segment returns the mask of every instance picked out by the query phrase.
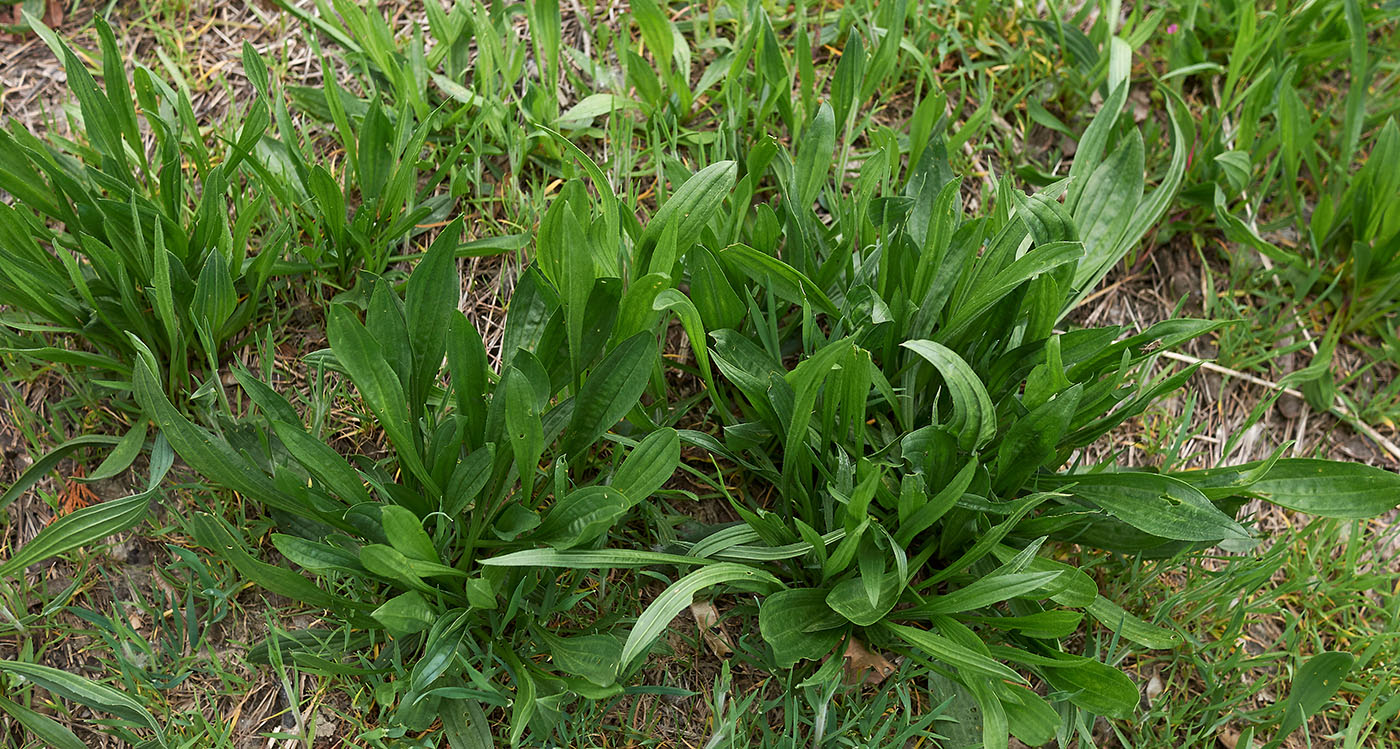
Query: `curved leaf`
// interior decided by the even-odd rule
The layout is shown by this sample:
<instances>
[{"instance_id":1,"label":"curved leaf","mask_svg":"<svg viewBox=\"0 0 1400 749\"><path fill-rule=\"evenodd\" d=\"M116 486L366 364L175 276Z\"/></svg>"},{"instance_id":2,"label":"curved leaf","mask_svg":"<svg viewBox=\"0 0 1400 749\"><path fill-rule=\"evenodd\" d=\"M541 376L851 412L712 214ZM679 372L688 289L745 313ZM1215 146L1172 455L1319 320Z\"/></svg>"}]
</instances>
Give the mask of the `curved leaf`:
<instances>
[{"instance_id":1,"label":"curved leaf","mask_svg":"<svg viewBox=\"0 0 1400 749\"><path fill-rule=\"evenodd\" d=\"M1107 628L1128 640L1151 649L1171 649L1182 643L1182 637L1176 633L1153 625L1130 613L1100 594L1086 609L1094 618Z\"/></svg>"},{"instance_id":2,"label":"curved leaf","mask_svg":"<svg viewBox=\"0 0 1400 749\"><path fill-rule=\"evenodd\" d=\"M145 357L139 357L135 372L134 389L137 400L152 417L178 455L192 468L207 479L274 508L304 517L312 517L329 523L333 520L317 516L292 497L280 490L264 472L220 437L191 423L170 403ZM342 522L337 525L343 528L347 525Z\"/></svg>"},{"instance_id":3,"label":"curved leaf","mask_svg":"<svg viewBox=\"0 0 1400 749\"><path fill-rule=\"evenodd\" d=\"M1138 707L1140 696L1137 686L1130 677L1116 668L1089 658L1066 657L1058 657L1061 663L1053 666L1042 666L1037 669L1053 689L1065 694L1071 703L1097 715L1120 718L1129 718Z\"/></svg>"},{"instance_id":4,"label":"curved leaf","mask_svg":"<svg viewBox=\"0 0 1400 749\"><path fill-rule=\"evenodd\" d=\"M636 267L647 268L646 260L669 222L677 221L677 239L687 247L697 241L701 230L710 220L734 185L737 173L737 164L732 161L721 161L706 167L697 172L677 189L650 220L637 246L638 256L634 258Z\"/></svg>"},{"instance_id":5,"label":"curved leaf","mask_svg":"<svg viewBox=\"0 0 1400 749\"><path fill-rule=\"evenodd\" d=\"M730 263L751 276L762 278L773 293L794 304L805 306L809 301L815 304L820 312L836 318L839 314L839 309L826 294L814 282L787 263L766 253L742 244L736 244L723 249L719 254L720 260Z\"/></svg>"},{"instance_id":6,"label":"curved leaf","mask_svg":"<svg viewBox=\"0 0 1400 749\"><path fill-rule=\"evenodd\" d=\"M937 660L968 672L1024 684L1024 679L1012 669L986 655L974 651L942 635L908 626L884 622L880 625L892 634Z\"/></svg>"},{"instance_id":7,"label":"curved leaf","mask_svg":"<svg viewBox=\"0 0 1400 749\"><path fill-rule=\"evenodd\" d=\"M899 576L893 573L885 573L875 581L873 602L862 575L846 579L835 585L826 597L827 605L846 619L859 626L871 626L886 616L898 601L904 587Z\"/></svg>"},{"instance_id":8,"label":"curved leaf","mask_svg":"<svg viewBox=\"0 0 1400 749\"><path fill-rule=\"evenodd\" d=\"M742 565L731 563L718 563L690 573L673 583L642 612L634 626L623 648L620 662L624 670L662 634L673 619L690 605L695 594L707 587L720 584L737 582L781 584L774 576L766 572Z\"/></svg>"},{"instance_id":9,"label":"curved leaf","mask_svg":"<svg viewBox=\"0 0 1400 749\"><path fill-rule=\"evenodd\" d=\"M579 489L560 500L551 510L534 532L532 538L558 549L567 549L594 541L608 531L626 513L632 502L626 495L612 487L602 486L593 486Z\"/></svg>"},{"instance_id":10,"label":"curved leaf","mask_svg":"<svg viewBox=\"0 0 1400 749\"><path fill-rule=\"evenodd\" d=\"M167 747L163 729L148 710L134 698L117 690L65 671L43 665L18 661L0 661L0 671L24 678L50 692L74 703L130 721L153 732L157 745Z\"/></svg>"},{"instance_id":11,"label":"curved leaf","mask_svg":"<svg viewBox=\"0 0 1400 749\"><path fill-rule=\"evenodd\" d=\"M0 577L11 577L22 572L30 565L51 557L89 544L133 527L144 519L154 491L148 491L86 507L61 517L40 531L38 535L0 565Z\"/></svg>"},{"instance_id":12,"label":"curved leaf","mask_svg":"<svg viewBox=\"0 0 1400 749\"><path fill-rule=\"evenodd\" d=\"M900 614L913 617L935 614L948 614L981 609L1012 598L1023 597L1037 590L1048 587L1061 576L1061 571L1042 571L995 575L979 579L966 586L943 595L930 597L923 603Z\"/></svg>"},{"instance_id":13,"label":"curved leaf","mask_svg":"<svg viewBox=\"0 0 1400 749\"><path fill-rule=\"evenodd\" d=\"M956 353L942 344L927 340L904 341L901 345L917 354L934 366L943 377L953 404L952 427L957 433L960 446L965 450L975 450L989 442L996 433L996 414L986 389L974 370Z\"/></svg>"},{"instance_id":14,"label":"curved leaf","mask_svg":"<svg viewBox=\"0 0 1400 749\"><path fill-rule=\"evenodd\" d=\"M436 495L440 491L421 460L403 384L385 357L382 346L356 318L354 312L343 304L331 306L327 331L331 347L337 359L344 367L380 426L393 444L400 459L408 470Z\"/></svg>"},{"instance_id":15,"label":"curved leaf","mask_svg":"<svg viewBox=\"0 0 1400 749\"><path fill-rule=\"evenodd\" d=\"M144 445L148 431L148 422L143 419L131 427L95 471L80 479L85 482L94 482L110 478L123 472L133 463ZM0 507L4 506L4 502L0 499Z\"/></svg>"},{"instance_id":16,"label":"curved leaf","mask_svg":"<svg viewBox=\"0 0 1400 749\"><path fill-rule=\"evenodd\" d=\"M713 560L703 559L673 554L622 549L610 549L591 551L565 551L546 549L530 549L480 560L482 565L489 566L516 567L529 567L538 566L586 569L629 568L666 564L695 566L712 564Z\"/></svg>"},{"instance_id":17,"label":"curved leaf","mask_svg":"<svg viewBox=\"0 0 1400 749\"><path fill-rule=\"evenodd\" d=\"M103 435L87 435L71 439L54 448L27 468L14 483L0 497L0 508L4 508L55 468L67 456L78 449L89 446L106 445L115 445L121 442L119 438Z\"/></svg>"},{"instance_id":18,"label":"curved leaf","mask_svg":"<svg viewBox=\"0 0 1400 749\"><path fill-rule=\"evenodd\" d=\"M88 749L87 745L80 740L66 727L49 717L3 697L0 697L0 711L7 713L34 737L39 739L52 749Z\"/></svg>"}]
</instances>

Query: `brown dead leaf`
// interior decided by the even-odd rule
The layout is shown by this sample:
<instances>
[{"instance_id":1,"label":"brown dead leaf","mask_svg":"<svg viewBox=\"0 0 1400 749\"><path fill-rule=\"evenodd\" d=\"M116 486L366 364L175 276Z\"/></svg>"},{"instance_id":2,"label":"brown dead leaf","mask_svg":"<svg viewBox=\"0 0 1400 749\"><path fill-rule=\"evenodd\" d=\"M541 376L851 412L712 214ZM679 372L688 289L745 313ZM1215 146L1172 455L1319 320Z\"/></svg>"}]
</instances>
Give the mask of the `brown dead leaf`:
<instances>
[{"instance_id":1,"label":"brown dead leaf","mask_svg":"<svg viewBox=\"0 0 1400 749\"><path fill-rule=\"evenodd\" d=\"M1256 749L1262 745L1253 738L1246 744L1241 744L1242 732L1230 726L1223 726L1217 735L1217 741L1223 749ZM1286 749L1295 746L1291 741L1286 741L1283 745Z\"/></svg>"},{"instance_id":2,"label":"brown dead leaf","mask_svg":"<svg viewBox=\"0 0 1400 749\"><path fill-rule=\"evenodd\" d=\"M856 684L862 681L870 685L877 685L895 671L894 665L878 653L869 650L858 639L850 638L843 656L845 660L845 683Z\"/></svg>"},{"instance_id":3,"label":"brown dead leaf","mask_svg":"<svg viewBox=\"0 0 1400 749\"><path fill-rule=\"evenodd\" d=\"M733 646L727 634L721 626L719 613L711 601L696 601L691 604L690 610L700 630L702 637L710 651L715 655L722 658L727 657L733 653Z\"/></svg>"},{"instance_id":4,"label":"brown dead leaf","mask_svg":"<svg viewBox=\"0 0 1400 749\"><path fill-rule=\"evenodd\" d=\"M43 18L44 23L51 28L56 28L62 24L65 16L63 0L47 0L45 12Z\"/></svg>"},{"instance_id":5,"label":"brown dead leaf","mask_svg":"<svg viewBox=\"0 0 1400 749\"><path fill-rule=\"evenodd\" d=\"M1153 704L1157 697L1163 693L1164 689L1164 684L1157 673L1153 673L1144 691L1149 705Z\"/></svg>"},{"instance_id":6,"label":"brown dead leaf","mask_svg":"<svg viewBox=\"0 0 1400 749\"><path fill-rule=\"evenodd\" d=\"M1133 89L1129 96L1129 106L1132 112L1135 123L1140 123L1146 120L1152 110L1152 104L1146 91L1142 89Z\"/></svg>"}]
</instances>

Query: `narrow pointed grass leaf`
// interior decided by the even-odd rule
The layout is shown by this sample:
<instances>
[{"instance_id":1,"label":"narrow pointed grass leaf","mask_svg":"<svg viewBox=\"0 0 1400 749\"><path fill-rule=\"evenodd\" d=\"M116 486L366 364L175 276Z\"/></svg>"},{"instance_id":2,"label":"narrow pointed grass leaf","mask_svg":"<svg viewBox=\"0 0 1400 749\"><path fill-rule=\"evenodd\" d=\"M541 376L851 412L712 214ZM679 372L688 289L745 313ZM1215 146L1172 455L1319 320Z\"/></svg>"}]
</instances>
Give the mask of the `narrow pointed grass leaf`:
<instances>
[{"instance_id":1,"label":"narrow pointed grass leaf","mask_svg":"<svg viewBox=\"0 0 1400 749\"><path fill-rule=\"evenodd\" d=\"M532 567L536 566L581 569L603 569L641 567L659 565L701 566L716 563L712 560L682 555L624 549L608 549L591 551L540 549L529 549L483 559L482 564L489 566L514 567Z\"/></svg>"}]
</instances>

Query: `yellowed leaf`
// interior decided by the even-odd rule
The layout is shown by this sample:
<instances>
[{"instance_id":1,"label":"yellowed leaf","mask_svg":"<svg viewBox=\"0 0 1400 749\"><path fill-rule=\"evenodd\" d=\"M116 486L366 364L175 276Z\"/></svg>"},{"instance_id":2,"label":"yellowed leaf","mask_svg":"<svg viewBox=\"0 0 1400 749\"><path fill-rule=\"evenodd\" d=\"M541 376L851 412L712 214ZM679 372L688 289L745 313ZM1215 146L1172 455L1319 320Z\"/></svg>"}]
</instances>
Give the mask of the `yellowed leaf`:
<instances>
[{"instance_id":1,"label":"yellowed leaf","mask_svg":"<svg viewBox=\"0 0 1400 749\"><path fill-rule=\"evenodd\" d=\"M721 625L719 613L711 601L696 601L690 605L690 611L695 619L705 643L712 653L721 658L727 657L733 653L732 643Z\"/></svg>"},{"instance_id":2,"label":"yellowed leaf","mask_svg":"<svg viewBox=\"0 0 1400 749\"><path fill-rule=\"evenodd\" d=\"M895 671L895 666L881 655L866 648L864 644L854 638L850 638L843 656L845 660L845 681L849 684L856 684L862 681L872 686L878 684Z\"/></svg>"}]
</instances>

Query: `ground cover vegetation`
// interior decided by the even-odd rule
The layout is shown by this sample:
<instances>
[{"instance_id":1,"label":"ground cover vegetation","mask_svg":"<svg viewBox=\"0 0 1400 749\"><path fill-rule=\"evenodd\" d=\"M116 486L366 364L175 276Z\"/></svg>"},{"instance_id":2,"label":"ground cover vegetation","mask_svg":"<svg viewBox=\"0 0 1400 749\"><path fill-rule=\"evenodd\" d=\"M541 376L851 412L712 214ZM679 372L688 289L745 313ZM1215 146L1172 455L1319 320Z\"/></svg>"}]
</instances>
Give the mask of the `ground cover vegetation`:
<instances>
[{"instance_id":1,"label":"ground cover vegetation","mask_svg":"<svg viewBox=\"0 0 1400 749\"><path fill-rule=\"evenodd\" d=\"M1395 7L1362 3L974 6L909 3L427 3L421 8L340 0L251 6L211 69L168 29L173 19L230 20L228 8L156 3L88 10L56 28L54 6L15 3L17 51L63 75L55 112L16 111L0 134L0 308L7 543L0 566L0 704L13 745L32 746L656 746L1378 746L1397 739L1396 553L1395 330L1400 243Z\"/></svg>"}]
</instances>

